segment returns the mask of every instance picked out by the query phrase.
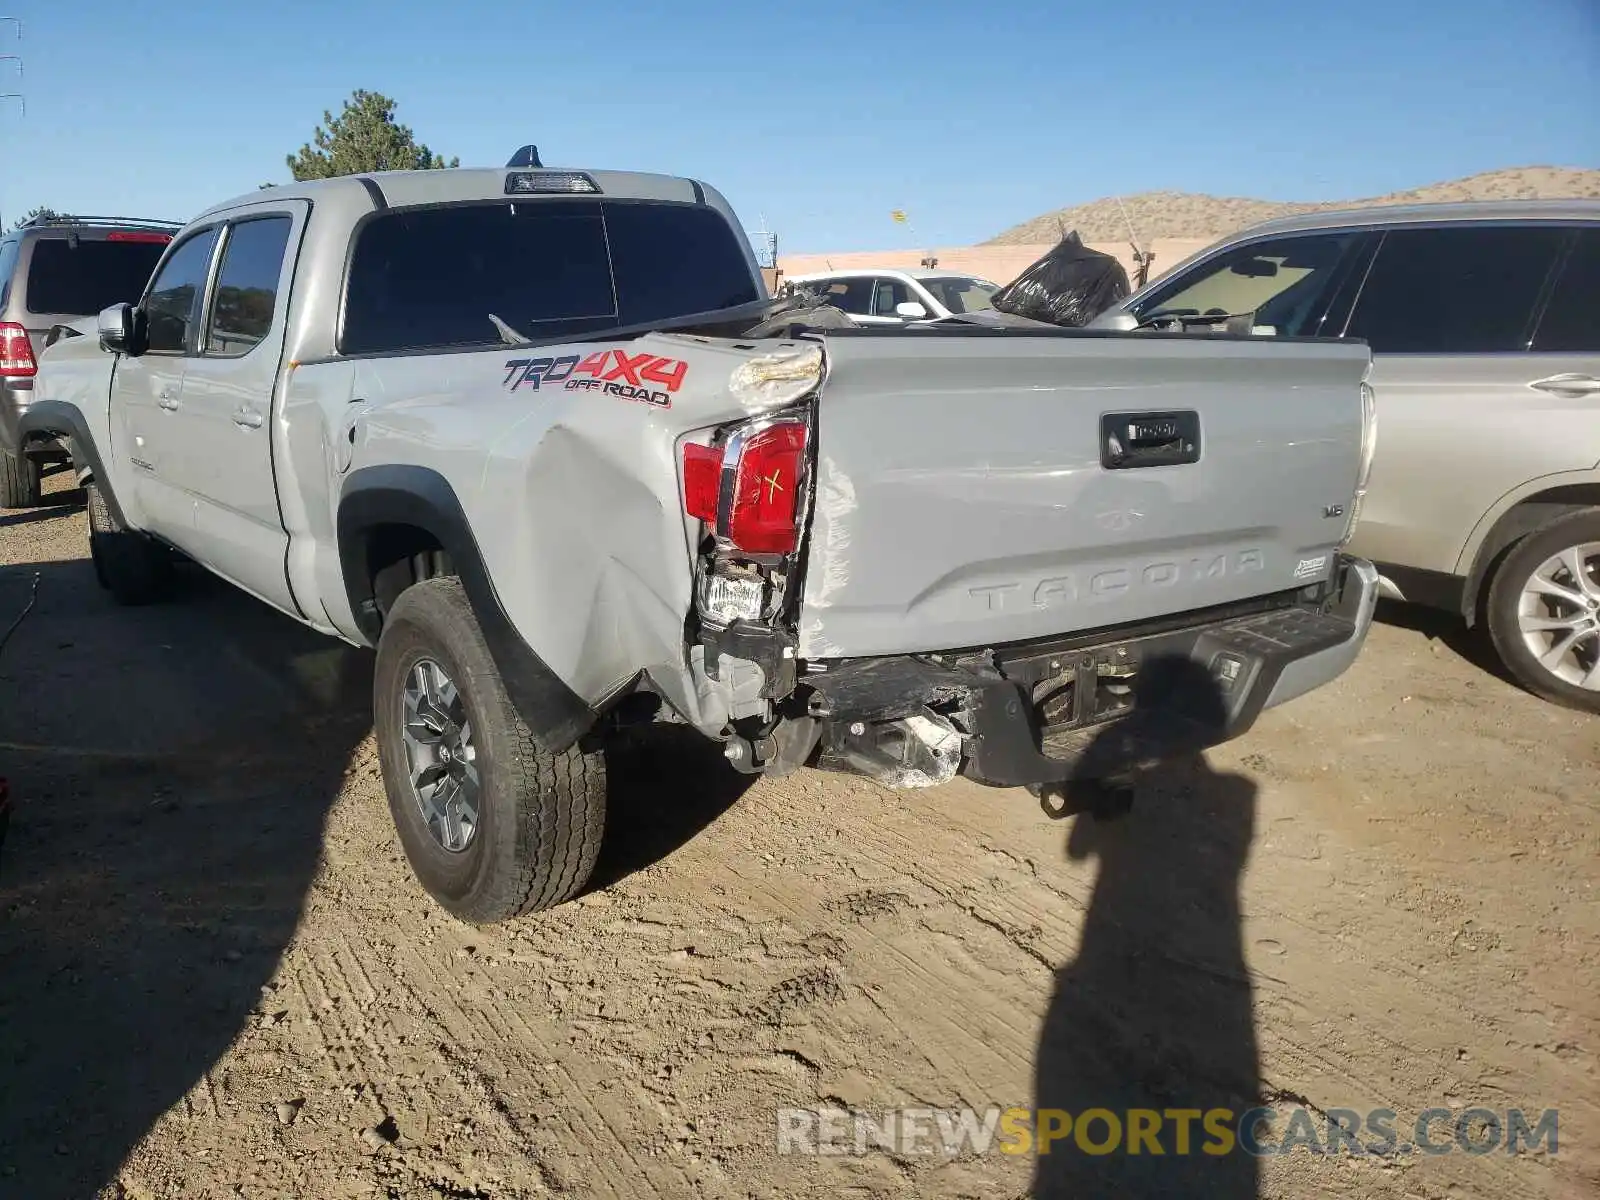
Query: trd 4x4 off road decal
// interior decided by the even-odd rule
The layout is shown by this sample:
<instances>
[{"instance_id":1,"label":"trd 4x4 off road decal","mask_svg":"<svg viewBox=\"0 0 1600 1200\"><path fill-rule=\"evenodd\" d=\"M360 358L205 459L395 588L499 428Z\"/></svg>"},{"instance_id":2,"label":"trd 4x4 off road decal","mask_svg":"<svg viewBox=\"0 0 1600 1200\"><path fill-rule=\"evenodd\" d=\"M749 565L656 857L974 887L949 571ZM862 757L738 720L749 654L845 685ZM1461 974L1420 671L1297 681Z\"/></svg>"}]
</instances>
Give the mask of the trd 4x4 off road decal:
<instances>
[{"instance_id":1,"label":"trd 4x4 off road decal","mask_svg":"<svg viewBox=\"0 0 1600 1200\"><path fill-rule=\"evenodd\" d=\"M503 384L511 392L527 386L537 390L548 384L563 384L567 390L598 390L604 394L670 408L670 396L681 387L687 372L687 362L650 354L632 354L620 348L592 353L580 362L577 356L509 360L505 364L506 374Z\"/></svg>"},{"instance_id":2,"label":"trd 4x4 off road decal","mask_svg":"<svg viewBox=\"0 0 1600 1200\"><path fill-rule=\"evenodd\" d=\"M530 387L538 391L544 383L558 383L571 376L578 362L578 355L556 358L545 357L541 358L508 360L504 365L507 373L502 385L512 392L524 387Z\"/></svg>"}]
</instances>

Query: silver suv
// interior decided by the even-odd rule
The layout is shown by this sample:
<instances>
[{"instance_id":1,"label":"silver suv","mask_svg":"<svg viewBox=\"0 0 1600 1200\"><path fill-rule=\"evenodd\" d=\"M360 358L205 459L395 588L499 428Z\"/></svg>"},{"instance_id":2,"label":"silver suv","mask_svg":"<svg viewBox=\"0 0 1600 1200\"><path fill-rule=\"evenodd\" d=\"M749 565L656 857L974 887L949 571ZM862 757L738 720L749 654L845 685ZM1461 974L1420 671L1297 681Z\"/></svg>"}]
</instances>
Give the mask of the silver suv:
<instances>
[{"instance_id":1,"label":"silver suv","mask_svg":"<svg viewBox=\"0 0 1600 1200\"><path fill-rule=\"evenodd\" d=\"M1092 323L1100 328L1204 328L1224 321L1265 335L1358 337L1371 345L1378 416L1377 452L1350 551L1379 563L1387 596L1457 612L1471 625L1486 625L1504 666L1532 692L1574 708L1600 712L1600 201L1569 200L1405 206L1308 214L1254 226L1193 256Z\"/></svg>"},{"instance_id":2,"label":"silver suv","mask_svg":"<svg viewBox=\"0 0 1600 1200\"><path fill-rule=\"evenodd\" d=\"M18 438L18 420L31 406L39 352L44 348L54 327L93 316L116 302L136 300L142 293L153 269L179 225L141 219L46 215L33 218L0 238L0 508L22 508L39 504L42 466L67 459L66 451L54 440L30 442L25 451Z\"/></svg>"}]
</instances>

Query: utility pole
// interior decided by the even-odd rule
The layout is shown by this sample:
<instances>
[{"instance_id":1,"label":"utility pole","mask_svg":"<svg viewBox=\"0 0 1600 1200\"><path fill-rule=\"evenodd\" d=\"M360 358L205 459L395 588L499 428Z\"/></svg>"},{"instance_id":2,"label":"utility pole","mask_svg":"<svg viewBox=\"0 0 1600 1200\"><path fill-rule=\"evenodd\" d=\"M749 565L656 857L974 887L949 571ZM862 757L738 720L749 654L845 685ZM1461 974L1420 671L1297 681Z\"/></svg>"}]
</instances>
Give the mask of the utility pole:
<instances>
[{"instance_id":1,"label":"utility pole","mask_svg":"<svg viewBox=\"0 0 1600 1200\"><path fill-rule=\"evenodd\" d=\"M20 116L25 119L26 115L26 99L21 91L0 94L0 101L15 99L19 102ZM15 26L15 34L18 44L22 40L23 32L22 22L19 18L8 16L0 16L0 26L9 23ZM0 61L14 61L17 67L18 79L23 77L23 61L20 54L0 54ZM0 232L4 231L3 217L0 217Z\"/></svg>"}]
</instances>

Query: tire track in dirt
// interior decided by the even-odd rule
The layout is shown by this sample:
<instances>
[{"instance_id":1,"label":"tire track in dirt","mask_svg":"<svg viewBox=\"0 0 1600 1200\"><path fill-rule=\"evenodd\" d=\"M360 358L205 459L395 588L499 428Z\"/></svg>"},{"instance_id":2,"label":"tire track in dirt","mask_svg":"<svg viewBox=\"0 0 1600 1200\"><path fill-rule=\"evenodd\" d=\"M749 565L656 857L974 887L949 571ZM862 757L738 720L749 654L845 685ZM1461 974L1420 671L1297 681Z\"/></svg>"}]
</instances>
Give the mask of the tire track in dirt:
<instances>
[{"instance_id":1,"label":"tire track in dirt","mask_svg":"<svg viewBox=\"0 0 1600 1200\"><path fill-rule=\"evenodd\" d=\"M642 1157L635 1150L659 1141L659 1120L621 1073L610 1074L571 1047L572 1032L550 1022L537 1022L505 1001L498 987L463 987L460 972L443 969L435 947L420 943L405 926L391 927L393 969L368 961L363 969L383 971L383 978L416 1012L419 1024L433 1034L427 1054L453 1084L452 1107L492 1130L489 1141L504 1154L539 1158L539 1179L548 1187L581 1186L585 1194L617 1196L619 1200L650 1194L686 1194L690 1187L683 1173L667 1159ZM452 926L447 940L471 939L475 966L512 957L521 931L481 930L459 935ZM568 1129L560 1144L610 1148L608 1152L544 1161L557 1141L542 1131L552 1120ZM539 1097L544 1114L533 1129L524 1122L527 1096ZM418 1112L439 1111L437 1098L417 1097ZM480 1062L488 1056L495 1060L492 1074ZM561 1105L547 1103L551 1096L561 1097ZM392 1071L380 1055L378 1065ZM606 1096L603 1105L590 1097Z\"/></svg>"},{"instance_id":2,"label":"tire track in dirt","mask_svg":"<svg viewBox=\"0 0 1600 1200\"><path fill-rule=\"evenodd\" d=\"M895 795L864 781L809 772L760 782L679 849L579 902L490 931L452 923L421 894L396 848L370 740L356 742L326 822L323 858L260 1011L127 1159L127 1195L507 1200L564 1194L617 1197L1021 1197L1032 1164L998 1155L955 1162L777 1156L772 1111L783 1104L1030 1103L1039 1031L1061 971L1074 961L1100 865L1066 858L1070 822L1045 821L1030 796L965 784ZM1347 679L1264 717L1246 739L1208 755L1214 771L1244 773L1258 786L1256 833L1240 889L1241 932L1265 1090L1317 1106L1387 1104L1405 1117L1434 1103L1561 1106L1560 1158L1320 1159L1306 1154L1263 1163L1262 1199L1437 1200L1457 1196L1588 1198L1600 1188L1593 1150L1597 1112L1596 795L1600 725L1535 703L1411 631L1382 626ZM185 804L247 812L302 785L248 745L219 735L184 766ZM666 806L696 802L707 755L663 756L643 798ZM58 589L64 609L39 627L68 642L86 616L101 630L122 617ZM26 526L72 543L20 549L29 559L82 557L82 516ZM1161 946L1161 973L1175 988L1213 966L1182 944ZM93 758L20 738L14 750L75 770ZM375 1147L357 1134L378 1122L380 1104L400 1136ZM86 888L114 861L81 863ZM249 655L230 669L254 679Z\"/></svg>"}]
</instances>

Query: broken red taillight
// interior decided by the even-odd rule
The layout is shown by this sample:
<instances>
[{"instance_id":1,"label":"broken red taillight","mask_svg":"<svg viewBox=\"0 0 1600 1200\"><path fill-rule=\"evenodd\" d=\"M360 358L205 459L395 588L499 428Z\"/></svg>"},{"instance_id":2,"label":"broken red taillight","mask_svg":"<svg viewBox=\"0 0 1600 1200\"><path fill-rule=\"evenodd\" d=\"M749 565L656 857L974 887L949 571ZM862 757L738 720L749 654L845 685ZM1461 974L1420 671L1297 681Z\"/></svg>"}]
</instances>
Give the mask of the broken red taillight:
<instances>
[{"instance_id":1,"label":"broken red taillight","mask_svg":"<svg viewBox=\"0 0 1600 1200\"><path fill-rule=\"evenodd\" d=\"M687 514L715 527L717 521L723 454L721 448L688 443L683 448L684 503Z\"/></svg>"},{"instance_id":2,"label":"broken red taillight","mask_svg":"<svg viewBox=\"0 0 1600 1200\"><path fill-rule=\"evenodd\" d=\"M735 454L735 479L726 531L727 538L735 547L750 554L792 554L799 544L799 494L804 472L807 427L802 421L784 421L769 425L741 440L738 434L730 445Z\"/></svg>"},{"instance_id":3,"label":"broken red taillight","mask_svg":"<svg viewBox=\"0 0 1600 1200\"><path fill-rule=\"evenodd\" d=\"M686 513L707 523L732 549L753 555L791 555L798 547L803 511L798 501L804 484L808 427L803 419L786 418L760 422L735 430L721 448L687 444L683 448L684 501ZM730 470L733 477L726 505L723 501L723 478Z\"/></svg>"},{"instance_id":4,"label":"broken red taillight","mask_svg":"<svg viewBox=\"0 0 1600 1200\"><path fill-rule=\"evenodd\" d=\"M0 378L31 378L37 374L37 364L27 331L22 325L12 322L0 323Z\"/></svg>"}]
</instances>

